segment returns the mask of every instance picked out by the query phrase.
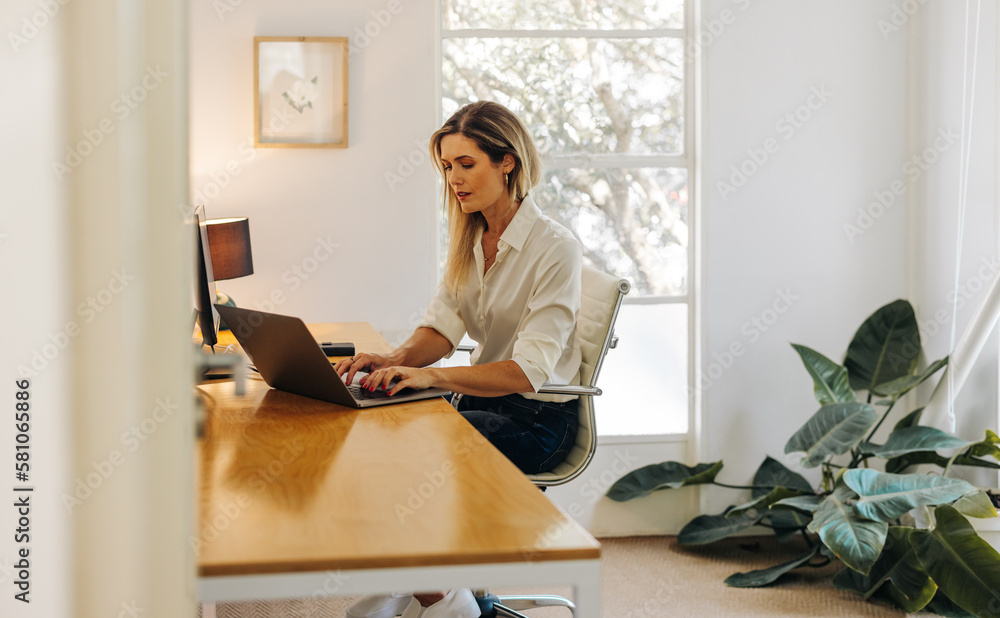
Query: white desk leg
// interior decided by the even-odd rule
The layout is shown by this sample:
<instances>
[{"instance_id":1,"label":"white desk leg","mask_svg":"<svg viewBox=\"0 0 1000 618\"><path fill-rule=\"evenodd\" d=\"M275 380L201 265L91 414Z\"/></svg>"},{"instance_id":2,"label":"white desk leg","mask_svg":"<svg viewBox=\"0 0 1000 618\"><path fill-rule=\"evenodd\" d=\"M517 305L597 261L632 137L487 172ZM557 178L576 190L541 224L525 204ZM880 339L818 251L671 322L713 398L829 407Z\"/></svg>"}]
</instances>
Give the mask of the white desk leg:
<instances>
[{"instance_id":1,"label":"white desk leg","mask_svg":"<svg viewBox=\"0 0 1000 618\"><path fill-rule=\"evenodd\" d=\"M601 618L602 607L601 606L601 580L599 570L591 576L586 577L586 581L578 581L574 588L574 601L576 605L576 610L574 613L574 618Z\"/></svg>"},{"instance_id":2,"label":"white desk leg","mask_svg":"<svg viewBox=\"0 0 1000 618\"><path fill-rule=\"evenodd\" d=\"M216 603L212 602L207 603L202 603L202 612L201 614L202 618L216 618Z\"/></svg>"}]
</instances>

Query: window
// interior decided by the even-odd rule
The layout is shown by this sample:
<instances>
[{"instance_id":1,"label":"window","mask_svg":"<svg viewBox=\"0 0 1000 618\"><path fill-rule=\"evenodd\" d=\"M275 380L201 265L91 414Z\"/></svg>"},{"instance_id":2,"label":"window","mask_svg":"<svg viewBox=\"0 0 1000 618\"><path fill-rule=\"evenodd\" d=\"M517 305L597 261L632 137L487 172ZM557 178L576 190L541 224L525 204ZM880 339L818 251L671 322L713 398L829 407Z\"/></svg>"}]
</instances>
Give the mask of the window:
<instances>
[{"instance_id":1,"label":"window","mask_svg":"<svg viewBox=\"0 0 1000 618\"><path fill-rule=\"evenodd\" d=\"M691 206L688 187L692 172L690 125L690 81L685 50L688 8L685 0L514 0L500 4L483 0L442 0L442 111L445 119L467 102L487 99L501 102L520 116L535 139L545 165L543 180L532 196L545 212L576 232L584 247L585 260L596 267L632 280L633 288L618 319L619 348L611 352L600 380L605 391L597 406L599 431L603 436L687 433L689 413L690 272ZM631 392L608 385L636 385Z\"/></svg>"}]
</instances>

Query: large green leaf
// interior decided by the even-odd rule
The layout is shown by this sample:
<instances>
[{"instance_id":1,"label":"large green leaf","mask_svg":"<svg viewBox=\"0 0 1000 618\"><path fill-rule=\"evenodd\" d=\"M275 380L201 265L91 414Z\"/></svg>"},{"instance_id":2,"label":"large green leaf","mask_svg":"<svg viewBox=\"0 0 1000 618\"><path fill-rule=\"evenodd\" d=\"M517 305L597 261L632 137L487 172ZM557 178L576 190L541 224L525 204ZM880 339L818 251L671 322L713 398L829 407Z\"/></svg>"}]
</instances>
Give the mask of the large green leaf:
<instances>
[{"instance_id":1,"label":"large green leaf","mask_svg":"<svg viewBox=\"0 0 1000 618\"><path fill-rule=\"evenodd\" d=\"M961 608L948 598L939 588L937 593L930 603L926 606L925 611L934 615L949 618L976 618L975 615Z\"/></svg>"},{"instance_id":2,"label":"large green leaf","mask_svg":"<svg viewBox=\"0 0 1000 618\"><path fill-rule=\"evenodd\" d=\"M753 515L748 513L740 516L728 517L724 514L718 515L700 515L686 524L679 533L677 540L680 545L697 545L710 543L738 533L756 524L761 518L760 514Z\"/></svg>"},{"instance_id":3,"label":"large green leaf","mask_svg":"<svg viewBox=\"0 0 1000 618\"><path fill-rule=\"evenodd\" d=\"M912 466L926 464L935 465L943 469L948 465L949 459L930 451L927 452L915 452L889 459L886 463L886 472L899 473ZM978 459L964 455L959 455L952 464L955 465L1000 469L1000 464L986 460Z\"/></svg>"},{"instance_id":4,"label":"large green leaf","mask_svg":"<svg viewBox=\"0 0 1000 618\"><path fill-rule=\"evenodd\" d=\"M772 505L772 509L785 508L790 508L810 513L814 513L818 507L821 497L813 495L802 496L789 498L776 502Z\"/></svg>"},{"instance_id":5,"label":"large green leaf","mask_svg":"<svg viewBox=\"0 0 1000 618\"><path fill-rule=\"evenodd\" d=\"M627 474L613 484L606 495L613 500L621 502L645 496L656 490L663 489L678 488L682 486L711 483L723 466L722 460L712 463L701 463L693 467L671 461L641 467Z\"/></svg>"},{"instance_id":6,"label":"large green leaf","mask_svg":"<svg viewBox=\"0 0 1000 618\"><path fill-rule=\"evenodd\" d=\"M796 344L792 344L813 380L815 397L821 405L835 403L855 401L855 396L849 382L847 369L808 347Z\"/></svg>"},{"instance_id":7,"label":"large green leaf","mask_svg":"<svg viewBox=\"0 0 1000 618\"><path fill-rule=\"evenodd\" d=\"M918 506L935 505L954 501L966 494L975 492L976 488L965 481L948 477L918 473L901 475L881 472L871 469L850 469L843 476L844 483L860 496L854 508L859 515L871 520L888 522L896 519Z\"/></svg>"},{"instance_id":8,"label":"large green leaf","mask_svg":"<svg viewBox=\"0 0 1000 618\"><path fill-rule=\"evenodd\" d=\"M766 494L747 503L735 507L726 513L726 517L740 516L746 513L761 514L766 514L771 504L789 498L800 496L801 492L797 490L793 490L783 487L777 487Z\"/></svg>"},{"instance_id":9,"label":"large green leaf","mask_svg":"<svg viewBox=\"0 0 1000 618\"><path fill-rule=\"evenodd\" d=\"M915 613L928 604L936 593L937 586L922 567L909 541L913 528L889 527L884 549L868 575L864 575L848 568L843 569L836 574L833 580L835 587L853 591L867 599L882 587L885 594L908 613Z\"/></svg>"},{"instance_id":10,"label":"large green leaf","mask_svg":"<svg viewBox=\"0 0 1000 618\"><path fill-rule=\"evenodd\" d=\"M873 391L876 395L888 397L893 401L897 400L914 388L929 378L948 364L949 358L945 357L931 364L922 374L916 375L907 375L888 382L883 383L875 387Z\"/></svg>"},{"instance_id":11,"label":"large green leaf","mask_svg":"<svg viewBox=\"0 0 1000 618\"><path fill-rule=\"evenodd\" d=\"M877 386L913 373L921 350L920 334L915 314L910 303L904 300L897 300L880 308L867 319L856 332L848 348L844 364L848 371L851 386L856 390L874 391Z\"/></svg>"},{"instance_id":12,"label":"large green leaf","mask_svg":"<svg viewBox=\"0 0 1000 618\"><path fill-rule=\"evenodd\" d=\"M934 512L936 524L933 530L915 530L911 536L911 543L920 562L944 594L962 608L976 615L995 615L1000 612L1000 554L978 536L974 529L958 511L949 505L942 505L935 508Z\"/></svg>"},{"instance_id":13,"label":"large green leaf","mask_svg":"<svg viewBox=\"0 0 1000 618\"><path fill-rule=\"evenodd\" d=\"M794 434L785 445L784 453L801 451L806 453L802 463L803 467L815 467L822 463L828 456L843 454L856 446L877 421L877 414L872 406L858 402L823 405L799 431Z\"/></svg>"},{"instance_id":14,"label":"large green leaf","mask_svg":"<svg viewBox=\"0 0 1000 618\"><path fill-rule=\"evenodd\" d=\"M794 560L764 569L734 574L728 577L724 582L729 586L746 588L766 586L774 582L784 574L808 563L816 555L819 546L812 548L810 552Z\"/></svg>"},{"instance_id":15,"label":"large green leaf","mask_svg":"<svg viewBox=\"0 0 1000 618\"><path fill-rule=\"evenodd\" d=\"M811 484L804 478L768 455L754 474L753 483L752 497L757 498L767 493L772 489L779 487L797 490L801 493L814 493Z\"/></svg>"},{"instance_id":16,"label":"large green leaf","mask_svg":"<svg viewBox=\"0 0 1000 618\"><path fill-rule=\"evenodd\" d=\"M968 517L983 518L993 518L998 517L997 511L988 495L983 490L978 490L970 494L966 494L954 502L952 506L961 513Z\"/></svg>"},{"instance_id":17,"label":"large green leaf","mask_svg":"<svg viewBox=\"0 0 1000 618\"><path fill-rule=\"evenodd\" d=\"M839 483L832 494L826 496L817 509L808 530L819 535L824 544L841 560L849 567L863 574L868 574L881 552L887 535L888 524L884 522L876 522L861 518L856 514L853 505L858 496L846 485Z\"/></svg>"},{"instance_id":18,"label":"large green leaf","mask_svg":"<svg viewBox=\"0 0 1000 618\"><path fill-rule=\"evenodd\" d=\"M889 436L885 444L880 446L870 443L863 444L861 448L863 452L887 459L914 452L933 451L954 448L963 448L971 445L969 441L953 436L933 427L919 426L915 426L895 430Z\"/></svg>"}]
</instances>

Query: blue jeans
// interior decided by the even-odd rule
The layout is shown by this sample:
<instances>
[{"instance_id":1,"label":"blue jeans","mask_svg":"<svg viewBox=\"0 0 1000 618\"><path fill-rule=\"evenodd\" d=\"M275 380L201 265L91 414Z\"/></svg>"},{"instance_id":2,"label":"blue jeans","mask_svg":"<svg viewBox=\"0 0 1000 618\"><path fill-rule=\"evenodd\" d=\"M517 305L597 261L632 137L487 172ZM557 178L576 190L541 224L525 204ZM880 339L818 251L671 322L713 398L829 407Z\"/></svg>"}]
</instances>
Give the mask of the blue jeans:
<instances>
[{"instance_id":1,"label":"blue jeans","mask_svg":"<svg viewBox=\"0 0 1000 618\"><path fill-rule=\"evenodd\" d=\"M496 447L523 472L530 474L549 471L564 460L575 441L578 423L577 399L562 403L545 402L528 399L515 394L493 398L463 395L456 405L457 410Z\"/></svg>"}]
</instances>

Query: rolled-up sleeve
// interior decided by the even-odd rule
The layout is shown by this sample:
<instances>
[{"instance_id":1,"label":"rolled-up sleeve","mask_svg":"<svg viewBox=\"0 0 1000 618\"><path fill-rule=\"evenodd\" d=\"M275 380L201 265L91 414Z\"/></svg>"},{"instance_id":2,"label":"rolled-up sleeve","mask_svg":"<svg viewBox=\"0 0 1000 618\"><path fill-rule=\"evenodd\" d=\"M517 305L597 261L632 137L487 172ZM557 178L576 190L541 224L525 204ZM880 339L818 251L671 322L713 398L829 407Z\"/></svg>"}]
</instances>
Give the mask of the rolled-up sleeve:
<instances>
[{"instance_id":1,"label":"rolled-up sleeve","mask_svg":"<svg viewBox=\"0 0 1000 618\"><path fill-rule=\"evenodd\" d=\"M466 326L462 318L458 301L448 290L446 285L442 283L430 303L419 326L432 328L441 334L450 342L452 347L447 356L451 356L462 339L466 332Z\"/></svg>"},{"instance_id":2,"label":"rolled-up sleeve","mask_svg":"<svg viewBox=\"0 0 1000 618\"><path fill-rule=\"evenodd\" d=\"M579 244L573 239L565 239L552 247L543 258L543 267L539 269L532 294L514 344L512 359L522 370L536 393L544 382L552 380L557 365L566 349L572 346L580 307L581 291L582 252ZM558 376L564 380L568 376Z\"/></svg>"}]
</instances>

